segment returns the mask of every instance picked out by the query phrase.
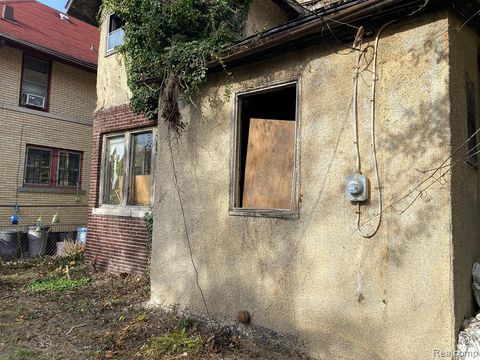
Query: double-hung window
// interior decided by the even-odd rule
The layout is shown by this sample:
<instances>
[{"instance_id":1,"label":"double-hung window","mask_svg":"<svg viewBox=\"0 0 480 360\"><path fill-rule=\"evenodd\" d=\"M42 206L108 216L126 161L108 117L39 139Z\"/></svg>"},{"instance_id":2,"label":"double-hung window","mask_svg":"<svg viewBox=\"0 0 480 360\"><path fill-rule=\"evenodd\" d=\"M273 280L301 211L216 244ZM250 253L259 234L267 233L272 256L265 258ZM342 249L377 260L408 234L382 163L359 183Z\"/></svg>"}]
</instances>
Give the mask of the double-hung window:
<instances>
[{"instance_id":1,"label":"double-hung window","mask_svg":"<svg viewBox=\"0 0 480 360\"><path fill-rule=\"evenodd\" d=\"M127 208L132 207L149 207L151 203L153 178L153 170L152 172L153 160L154 136L152 130L147 130L131 131L120 134L105 135L103 142L103 154L101 174L100 202L102 206L107 207Z\"/></svg>"},{"instance_id":2,"label":"double-hung window","mask_svg":"<svg viewBox=\"0 0 480 360\"><path fill-rule=\"evenodd\" d=\"M20 105L30 107L41 110L46 110L48 106L48 100L49 78L51 69L50 62L30 56L24 55L21 90Z\"/></svg>"},{"instance_id":3,"label":"double-hung window","mask_svg":"<svg viewBox=\"0 0 480 360\"><path fill-rule=\"evenodd\" d=\"M81 189L81 175L82 153L80 152L61 149L35 146L36 145L27 145L25 156L24 187L28 187L35 186L57 188L72 188Z\"/></svg>"},{"instance_id":4,"label":"double-hung window","mask_svg":"<svg viewBox=\"0 0 480 360\"><path fill-rule=\"evenodd\" d=\"M124 31L122 27L123 25L122 20L115 14L110 14L108 20L108 27L107 46L106 50L107 54L113 52L117 46L123 45L124 39Z\"/></svg>"}]
</instances>

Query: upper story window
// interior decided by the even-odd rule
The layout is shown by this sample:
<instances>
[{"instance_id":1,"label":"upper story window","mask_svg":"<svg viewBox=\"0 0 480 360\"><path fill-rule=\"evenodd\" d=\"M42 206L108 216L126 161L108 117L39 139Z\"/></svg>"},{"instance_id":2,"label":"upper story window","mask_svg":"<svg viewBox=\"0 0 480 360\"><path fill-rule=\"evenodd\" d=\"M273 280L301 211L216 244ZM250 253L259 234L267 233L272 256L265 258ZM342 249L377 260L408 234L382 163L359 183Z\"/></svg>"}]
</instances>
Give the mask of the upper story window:
<instances>
[{"instance_id":1,"label":"upper story window","mask_svg":"<svg viewBox=\"0 0 480 360\"><path fill-rule=\"evenodd\" d=\"M25 55L24 57L23 66L20 104L24 106L32 107L36 109L46 110L48 103L48 95L51 66L50 62L30 56Z\"/></svg>"},{"instance_id":2,"label":"upper story window","mask_svg":"<svg viewBox=\"0 0 480 360\"><path fill-rule=\"evenodd\" d=\"M25 160L25 167L24 186L70 187L81 189L81 173L82 153L74 151L53 148L39 147L32 145L27 145Z\"/></svg>"},{"instance_id":3,"label":"upper story window","mask_svg":"<svg viewBox=\"0 0 480 360\"><path fill-rule=\"evenodd\" d=\"M107 53L114 51L116 47L122 45L124 41L124 31L122 28L123 24L120 18L115 14L109 15L108 25L107 48Z\"/></svg>"},{"instance_id":4,"label":"upper story window","mask_svg":"<svg viewBox=\"0 0 480 360\"><path fill-rule=\"evenodd\" d=\"M101 174L102 179L101 186L101 203L107 205L111 205L123 207L130 206L149 206L151 202L151 197L153 181L152 174L153 134L151 130L140 130L142 131L129 132L111 135L105 135L103 143L103 154Z\"/></svg>"}]
</instances>

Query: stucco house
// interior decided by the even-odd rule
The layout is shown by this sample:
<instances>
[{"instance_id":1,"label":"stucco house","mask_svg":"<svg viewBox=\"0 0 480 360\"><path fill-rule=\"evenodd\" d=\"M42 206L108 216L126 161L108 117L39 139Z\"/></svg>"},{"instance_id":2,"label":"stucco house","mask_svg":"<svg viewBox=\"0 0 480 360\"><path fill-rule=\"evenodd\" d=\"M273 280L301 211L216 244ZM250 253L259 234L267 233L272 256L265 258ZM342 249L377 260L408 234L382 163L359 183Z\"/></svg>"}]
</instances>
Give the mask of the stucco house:
<instances>
[{"instance_id":1,"label":"stucco house","mask_svg":"<svg viewBox=\"0 0 480 360\"><path fill-rule=\"evenodd\" d=\"M1 145L0 226L8 225L11 217L16 211L19 218L19 225L32 225L40 215L45 223L49 223L55 214L59 214L62 225L87 225L87 196L91 150L92 112L95 106L96 96L95 88L98 50L98 29L93 26L32 0L1 0L0 5L0 141Z\"/></svg>"},{"instance_id":2,"label":"stucco house","mask_svg":"<svg viewBox=\"0 0 480 360\"><path fill-rule=\"evenodd\" d=\"M223 60L232 73L232 80L226 80L218 64L212 63L208 81L197 98L182 105L184 132L172 135L165 121L159 119L155 179L154 232L151 275L152 302L166 306L175 305L192 313L210 317L228 323L235 323L239 311L249 311L252 321L247 325L239 325L246 335L285 342L318 359L420 359L451 358L463 320L477 311L471 296L471 266L480 257L479 200L479 176L476 159L479 106L479 63L478 2L426 1L300 1L307 8L293 19L272 1L252 1L246 28L259 33L237 44ZM349 201L359 195L368 195L366 202ZM225 97L226 86L234 95Z\"/></svg>"},{"instance_id":3,"label":"stucco house","mask_svg":"<svg viewBox=\"0 0 480 360\"><path fill-rule=\"evenodd\" d=\"M114 50L122 41L122 22L113 14L106 14L102 22L99 53L98 100L94 119L87 259L97 258L99 266L111 271L141 272L146 263L144 211L153 210L154 226L151 271L151 302L237 325L247 336L286 343L318 359L430 359L451 357L463 320L477 310L472 299L470 270L480 253L477 153L479 102L479 5L476 1L372 0L252 0L245 25L245 38L223 59L233 76L227 81L218 63L212 62L208 81L197 98L180 106L185 130L171 142L172 132L161 118L156 124L130 112L128 87L121 57ZM248 324L237 324L237 312L248 311L251 319Z\"/></svg>"}]
</instances>

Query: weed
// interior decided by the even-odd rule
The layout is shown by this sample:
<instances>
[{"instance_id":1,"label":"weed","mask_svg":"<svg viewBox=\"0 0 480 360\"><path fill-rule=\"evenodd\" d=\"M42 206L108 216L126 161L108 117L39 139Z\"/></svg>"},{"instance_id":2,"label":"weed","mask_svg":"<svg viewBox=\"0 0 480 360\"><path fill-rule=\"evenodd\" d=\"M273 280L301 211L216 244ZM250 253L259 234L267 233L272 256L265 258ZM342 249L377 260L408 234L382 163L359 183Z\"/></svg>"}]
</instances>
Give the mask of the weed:
<instances>
[{"instance_id":1,"label":"weed","mask_svg":"<svg viewBox=\"0 0 480 360\"><path fill-rule=\"evenodd\" d=\"M88 278L74 279L57 278L59 279L42 280L42 279L35 280L29 283L27 286L28 289L35 292L48 290L55 291L62 291L67 290L88 284L92 280Z\"/></svg>"},{"instance_id":2,"label":"weed","mask_svg":"<svg viewBox=\"0 0 480 360\"><path fill-rule=\"evenodd\" d=\"M185 328L174 330L172 333L157 337L154 337L148 340L147 343L142 346L140 350L143 355L148 359L157 359L163 356L183 354L186 353L190 356L194 356L200 352L201 352L204 343L201 337L197 336L191 336L187 333Z\"/></svg>"}]
</instances>

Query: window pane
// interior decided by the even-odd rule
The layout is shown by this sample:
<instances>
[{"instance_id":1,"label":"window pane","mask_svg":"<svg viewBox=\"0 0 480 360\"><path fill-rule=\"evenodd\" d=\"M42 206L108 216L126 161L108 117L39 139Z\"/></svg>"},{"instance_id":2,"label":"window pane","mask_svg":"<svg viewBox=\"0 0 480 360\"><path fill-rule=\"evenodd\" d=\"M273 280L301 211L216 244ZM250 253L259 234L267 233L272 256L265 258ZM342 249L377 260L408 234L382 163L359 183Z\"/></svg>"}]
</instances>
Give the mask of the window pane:
<instances>
[{"instance_id":1,"label":"window pane","mask_svg":"<svg viewBox=\"0 0 480 360\"><path fill-rule=\"evenodd\" d=\"M29 69L46 74L48 74L49 70L49 63L46 61L40 60L32 57L26 56L25 59L25 69Z\"/></svg>"},{"instance_id":2,"label":"window pane","mask_svg":"<svg viewBox=\"0 0 480 360\"><path fill-rule=\"evenodd\" d=\"M151 165L152 151L153 137L151 132L146 132L132 135L132 165L131 186L129 196L129 205L142 205L144 206L149 205L150 201L151 183Z\"/></svg>"},{"instance_id":3,"label":"window pane","mask_svg":"<svg viewBox=\"0 0 480 360\"><path fill-rule=\"evenodd\" d=\"M113 33L112 32L121 28L123 24L119 16L115 14L111 14L113 15L110 15L109 26L109 33Z\"/></svg>"},{"instance_id":4,"label":"window pane","mask_svg":"<svg viewBox=\"0 0 480 360\"><path fill-rule=\"evenodd\" d=\"M42 108L45 108L45 101L40 98L31 97L30 101L27 102L27 94L31 94L46 99L48 95L48 89L49 64L48 62L31 57L26 56L24 64L22 84L22 98L21 102L23 106L26 104Z\"/></svg>"},{"instance_id":5,"label":"window pane","mask_svg":"<svg viewBox=\"0 0 480 360\"><path fill-rule=\"evenodd\" d=\"M29 69L24 69L24 81L44 86L46 87L47 86L48 78L48 74Z\"/></svg>"},{"instance_id":6,"label":"window pane","mask_svg":"<svg viewBox=\"0 0 480 360\"><path fill-rule=\"evenodd\" d=\"M107 51L111 51L111 50L115 49L115 47L122 45L124 42L124 33L123 29L120 28L109 34L108 37Z\"/></svg>"},{"instance_id":7,"label":"window pane","mask_svg":"<svg viewBox=\"0 0 480 360\"><path fill-rule=\"evenodd\" d=\"M79 186L80 162L80 154L76 153L60 152L59 158L58 181L58 185L65 186Z\"/></svg>"},{"instance_id":8,"label":"window pane","mask_svg":"<svg viewBox=\"0 0 480 360\"><path fill-rule=\"evenodd\" d=\"M118 205L122 203L123 195L124 162L125 156L125 137L123 136L107 138L106 143L105 176L105 180L104 187L105 191L104 198L104 203L109 204Z\"/></svg>"},{"instance_id":9,"label":"window pane","mask_svg":"<svg viewBox=\"0 0 480 360\"><path fill-rule=\"evenodd\" d=\"M25 177L24 184L38 184L47 185L49 184L50 164L51 153L50 150L37 149L33 148L27 148L26 161Z\"/></svg>"},{"instance_id":10,"label":"window pane","mask_svg":"<svg viewBox=\"0 0 480 360\"><path fill-rule=\"evenodd\" d=\"M47 93L47 88L44 86L42 86L35 84L30 83L25 81L23 87L23 94L32 94L41 96L46 97Z\"/></svg>"}]
</instances>

